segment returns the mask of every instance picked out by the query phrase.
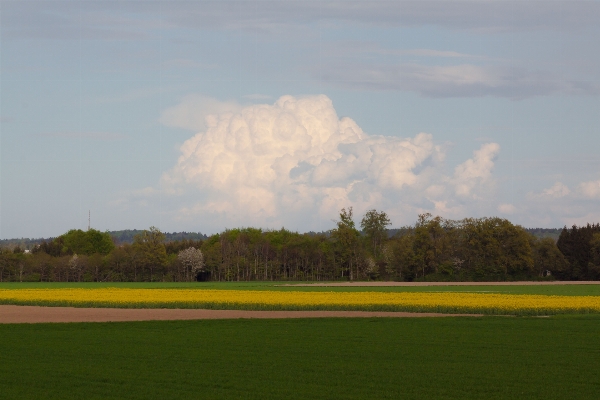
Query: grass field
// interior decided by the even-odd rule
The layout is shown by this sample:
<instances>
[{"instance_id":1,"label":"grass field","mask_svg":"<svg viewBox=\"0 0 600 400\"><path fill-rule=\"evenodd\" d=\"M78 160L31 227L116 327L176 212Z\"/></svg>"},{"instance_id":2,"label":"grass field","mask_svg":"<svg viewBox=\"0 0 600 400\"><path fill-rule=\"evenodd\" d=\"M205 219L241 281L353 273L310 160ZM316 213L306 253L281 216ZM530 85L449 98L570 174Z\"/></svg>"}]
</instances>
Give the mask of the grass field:
<instances>
[{"instance_id":1,"label":"grass field","mask_svg":"<svg viewBox=\"0 0 600 400\"><path fill-rule=\"evenodd\" d=\"M488 317L482 318L247 320L13 325L0 325L0 399L97 399L101 398L144 399L238 398L249 399L424 399L504 399L511 398L544 399L595 399L600 391L600 378L597 365L600 358L600 316L589 315L542 318L520 318Z\"/></svg>"},{"instance_id":2,"label":"grass field","mask_svg":"<svg viewBox=\"0 0 600 400\"><path fill-rule=\"evenodd\" d=\"M53 288L104 288L108 287L129 288L192 289L237 290L249 290L298 291L335 292L463 292L475 292L517 294L558 295L565 296L600 296L600 284L585 285L509 286L440 286L418 287L355 287L281 286L290 283L305 283L303 282L211 282L201 283L195 282L191 283L179 282L166 283L162 282L139 282L81 283L0 283L0 289Z\"/></svg>"}]
</instances>

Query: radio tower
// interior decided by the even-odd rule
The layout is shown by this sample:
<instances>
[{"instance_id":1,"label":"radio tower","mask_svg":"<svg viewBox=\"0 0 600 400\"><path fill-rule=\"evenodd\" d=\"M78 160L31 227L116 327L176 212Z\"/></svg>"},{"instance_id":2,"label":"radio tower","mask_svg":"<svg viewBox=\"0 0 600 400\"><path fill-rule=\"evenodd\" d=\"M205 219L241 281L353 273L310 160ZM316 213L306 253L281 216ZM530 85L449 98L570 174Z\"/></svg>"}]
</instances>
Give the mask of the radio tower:
<instances>
[{"instance_id":1,"label":"radio tower","mask_svg":"<svg viewBox=\"0 0 600 400\"><path fill-rule=\"evenodd\" d=\"M89 209L88 211L88 229L87 229L89 232L90 228L90 221L91 213Z\"/></svg>"}]
</instances>

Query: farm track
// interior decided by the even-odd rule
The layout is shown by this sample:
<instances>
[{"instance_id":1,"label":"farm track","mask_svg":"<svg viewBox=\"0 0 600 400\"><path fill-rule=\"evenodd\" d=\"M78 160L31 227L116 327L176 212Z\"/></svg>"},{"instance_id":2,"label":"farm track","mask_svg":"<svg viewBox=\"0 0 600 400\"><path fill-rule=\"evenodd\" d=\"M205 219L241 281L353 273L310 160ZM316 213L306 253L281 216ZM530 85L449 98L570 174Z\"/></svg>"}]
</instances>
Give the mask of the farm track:
<instances>
[{"instance_id":1,"label":"farm track","mask_svg":"<svg viewBox=\"0 0 600 400\"><path fill-rule=\"evenodd\" d=\"M184 309L133 309L99 308L50 307L32 306L0 305L0 323L6 324L13 323L54 323L77 322L115 322L161 320L189 320L212 319L274 319L297 318L330 318L335 317L340 318L403 317L445 317L462 316L479 317L484 315L478 314L452 314L430 313L390 312L349 311L260 311L226 310Z\"/></svg>"},{"instance_id":2,"label":"farm track","mask_svg":"<svg viewBox=\"0 0 600 400\"><path fill-rule=\"evenodd\" d=\"M600 281L522 281L500 282L395 282L378 281L374 282L340 282L322 283L300 284L285 284L276 286L325 287L406 287L444 286L535 286L558 285L600 285Z\"/></svg>"}]
</instances>

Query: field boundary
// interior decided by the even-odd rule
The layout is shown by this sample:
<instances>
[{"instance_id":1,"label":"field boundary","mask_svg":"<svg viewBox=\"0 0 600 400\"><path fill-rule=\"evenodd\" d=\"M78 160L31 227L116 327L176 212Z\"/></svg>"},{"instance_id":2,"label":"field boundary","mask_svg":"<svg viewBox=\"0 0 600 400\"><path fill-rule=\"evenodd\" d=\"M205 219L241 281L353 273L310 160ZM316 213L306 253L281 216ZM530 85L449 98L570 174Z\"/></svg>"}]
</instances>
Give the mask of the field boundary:
<instances>
[{"instance_id":1,"label":"field boundary","mask_svg":"<svg viewBox=\"0 0 600 400\"><path fill-rule=\"evenodd\" d=\"M493 282L406 282L384 281L374 281L372 282L339 282L317 283L283 284L273 286L306 287L392 287L396 286L401 287L414 287L437 286L534 286L557 285L600 285L600 281L515 281Z\"/></svg>"},{"instance_id":2,"label":"field boundary","mask_svg":"<svg viewBox=\"0 0 600 400\"><path fill-rule=\"evenodd\" d=\"M402 318L427 317L482 317L484 314L456 314L368 311L264 311L230 310L190 309L134 309L54 307L7 305L0 305L0 324L27 323L54 323L77 322L116 322L162 320L192 320L215 319L276 319L299 318L371 318L375 317Z\"/></svg>"}]
</instances>

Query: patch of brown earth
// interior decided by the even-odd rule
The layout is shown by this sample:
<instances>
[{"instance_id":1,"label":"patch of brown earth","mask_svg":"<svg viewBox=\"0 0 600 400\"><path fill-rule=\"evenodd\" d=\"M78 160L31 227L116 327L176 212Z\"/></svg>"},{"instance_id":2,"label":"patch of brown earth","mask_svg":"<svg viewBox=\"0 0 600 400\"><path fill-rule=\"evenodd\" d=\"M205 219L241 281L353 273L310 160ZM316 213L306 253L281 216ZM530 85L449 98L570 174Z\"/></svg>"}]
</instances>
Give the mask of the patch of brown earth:
<instances>
[{"instance_id":1,"label":"patch of brown earth","mask_svg":"<svg viewBox=\"0 0 600 400\"><path fill-rule=\"evenodd\" d=\"M465 316L483 316L479 314L451 314L429 313L389 312L348 311L260 311L226 310L184 309L133 309L99 308L48 307L34 306L0 305L0 323L51 323L74 322L106 322L129 321L168 320L228 319L271 319L294 318L308 318L357 317L361 318L380 317L442 317Z\"/></svg>"}]
</instances>

